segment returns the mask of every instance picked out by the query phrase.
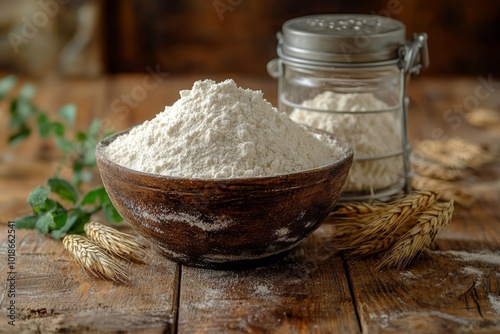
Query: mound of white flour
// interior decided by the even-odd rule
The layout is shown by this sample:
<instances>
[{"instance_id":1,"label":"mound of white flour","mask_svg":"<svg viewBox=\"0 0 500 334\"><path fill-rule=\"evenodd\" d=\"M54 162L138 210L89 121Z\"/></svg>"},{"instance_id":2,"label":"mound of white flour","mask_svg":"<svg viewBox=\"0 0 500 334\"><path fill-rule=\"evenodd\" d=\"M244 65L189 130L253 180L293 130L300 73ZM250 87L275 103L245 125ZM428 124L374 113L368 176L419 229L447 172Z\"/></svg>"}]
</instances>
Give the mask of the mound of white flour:
<instances>
[{"instance_id":1,"label":"mound of white flour","mask_svg":"<svg viewBox=\"0 0 500 334\"><path fill-rule=\"evenodd\" d=\"M280 112L264 99L262 92L239 88L232 79L217 83L211 80L196 81L192 89L179 92L181 98L154 118L134 128L127 134L120 136L105 149L110 159L120 165L139 171L170 176L200 178L235 178L279 175L307 170L328 164L338 160L347 153L334 142L310 133L301 126L295 123L285 113Z\"/></svg>"}]
</instances>

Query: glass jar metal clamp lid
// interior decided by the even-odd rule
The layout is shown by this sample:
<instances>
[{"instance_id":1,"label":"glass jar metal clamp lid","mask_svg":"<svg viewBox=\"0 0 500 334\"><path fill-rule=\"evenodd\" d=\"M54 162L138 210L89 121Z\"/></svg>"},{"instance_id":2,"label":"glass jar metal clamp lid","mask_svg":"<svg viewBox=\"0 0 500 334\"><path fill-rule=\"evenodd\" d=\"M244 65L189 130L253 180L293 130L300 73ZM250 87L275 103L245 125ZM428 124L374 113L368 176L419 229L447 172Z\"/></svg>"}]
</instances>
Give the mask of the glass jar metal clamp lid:
<instances>
[{"instance_id":1,"label":"glass jar metal clamp lid","mask_svg":"<svg viewBox=\"0 0 500 334\"><path fill-rule=\"evenodd\" d=\"M288 113L294 121L318 128L346 138L354 148L355 157L341 199L348 200L359 200L380 199L402 191L410 192L411 188L411 172L408 160L410 149L407 133L407 112L408 102L406 91L410 75L416 74L428 65L427 34L415 34L412 40L405 40L405 25L399 21L382 16L353 14L325 14L294 18L284 23L278 37L277 58L270 61L267 68L270 75L278 80L278 93L279 109Z\"/></svg>"}]
</instances>

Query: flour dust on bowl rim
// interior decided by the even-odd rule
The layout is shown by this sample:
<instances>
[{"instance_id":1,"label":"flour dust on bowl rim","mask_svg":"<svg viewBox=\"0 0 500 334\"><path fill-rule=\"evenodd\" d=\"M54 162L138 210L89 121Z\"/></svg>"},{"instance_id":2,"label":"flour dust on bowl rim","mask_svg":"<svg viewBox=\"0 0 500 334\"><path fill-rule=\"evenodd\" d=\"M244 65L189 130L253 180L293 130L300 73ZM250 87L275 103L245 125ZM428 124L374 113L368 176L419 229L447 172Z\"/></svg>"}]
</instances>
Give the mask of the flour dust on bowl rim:
<instances>
[{"instance_id":1,"label":"flour dust on bowl rim","mask_svg":"<svg viewBox=\"0 0 500 334\"><path fill-rule=\"evenodd\" d=\"M119 165L110 160L105 153L106 146L129 130L104 138L96 147L97 163L103 183L114 205L125 220L140 234L150 241L155 249L169 259L183 265L222 269L260 265L281 256L299 243L318 228L335 206L346 180L353 157L352 149L346 141L325 132L312 130L336 140L345 153L341 159L330 164L313 169L290 174L266 177L222 179L203 179L171 177L140 172Z\"/></svg>"}]
</instances>

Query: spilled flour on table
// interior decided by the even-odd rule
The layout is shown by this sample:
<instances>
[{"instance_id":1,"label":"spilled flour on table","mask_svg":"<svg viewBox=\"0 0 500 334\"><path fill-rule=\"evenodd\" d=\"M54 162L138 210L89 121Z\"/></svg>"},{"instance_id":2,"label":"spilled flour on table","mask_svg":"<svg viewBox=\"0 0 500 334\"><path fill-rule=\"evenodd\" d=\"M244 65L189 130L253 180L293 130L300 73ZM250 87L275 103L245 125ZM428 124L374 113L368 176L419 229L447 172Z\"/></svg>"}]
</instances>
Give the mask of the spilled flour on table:
<instances>
[{"instance_id":1,"label":"spilled flour on table","mask_svg":"<svg viewBox=\"0 0 500 334\"><path fill-rule=\"evenodd\" d=\"M493 252L488 250L484 250L476 253L472 253L464 251L455 251L451 250L449 251L434 251L433 253L441 255L452 256L459 259L464 262L478 262L482 263L496 266L500 266L500 252ZM460 271L464 274L468 276L476 276L475 286L477 287L481 285L483 281L484 272L478 268L469 266L466 266ZM495 313L500 315L500 296L493 294L487 292L487 297L490 304ZM500 274L496 272L494 277L500 278Z\"/></svg>"},{"instance_id":2,"label":"spilled flour on table","mask_svg":"<svg viewBox=\"0 0 500 334\"><path fill-rule=\"evenodd\" d=\"M488 294L488 299L495 313L500 315L500 296L492 295L493 294Z\"/></svg>"},{"instance_id":3,"label":"spilled flour on table","mask_svg":"<svg viewBox=\"0 0 500 334\"><path fill-rule=\"evenodd\" d=\"M419 275L417 275L410 271L403 271L399 274L404 277L408 279L419 279L422 277Z\"/></svg>"},{"instance_id":4,"label":"spilled flour on table","mask_svg":"<svg viewBox=\"0 0 500 334\"><path fill-rule=\"evenodd\" d=\"M255 289L254 294L260 296L269 296L270 292L269 286L261 284L257 284L254 288Z\"/></svg>"},{"instance_id":5,"label":"spilled flour on table","mask_svg":"<svg viewBox=\"0 0 500 334\"><path fill-rule=\"evenodd\" d=\"M202 282L214 282L209 286L206 284L190 305L196 309L205 310L216 310L222 312L237 305L239 301L243 301L249 298L257 302L259 301L272 302L277 296L273 294L275 287L272 279L267 277L263 277L257 272L264 271L257 268L255 272L242 274L230 271L223 271L196 269L189 269L197 271L195 275L197 276L195 281Z\"/></svg>"},{"instance_id":6,"label":"spilled flour on table","mask_svg":"<svg viewBox=\"0 0 500 334\"><path fill-rule=\"evenodd\" d=\"M442 255L455 257L460 259L465 262L481 262L500 266L500 252L492 252L488 250L484 250L476 253L472 253L464 251L457 251L449 250L447 251L434 251L431 253Z\"/></svg>"},{"instance_id":7,"label":"spilled flour on table","mask_svg":"<svg viewBox=\"0 0 500 334\"><path fill-rule=\"evenodd\" d=\"M380 326L384 328L384 327L388 327L388 323L389 317L387 314L383 313L378 314L372 313L370 313L369 316L370 320L374 320L380 323Z\"/></svg>"},{"instance_id":8,"label":"spilled flour on table","mask_svg":"<svg viewBox=\"0 0 500 334\"><path fill-rule=\"evenodd\" d=\"M468 276L476 276L477 278L477 280L475 286L479 286L482 282L483 273L482 271L478 269L473 267L468 266L463 268L462 269L462 273L463 273Z\"/></svg>"}]
</instances>

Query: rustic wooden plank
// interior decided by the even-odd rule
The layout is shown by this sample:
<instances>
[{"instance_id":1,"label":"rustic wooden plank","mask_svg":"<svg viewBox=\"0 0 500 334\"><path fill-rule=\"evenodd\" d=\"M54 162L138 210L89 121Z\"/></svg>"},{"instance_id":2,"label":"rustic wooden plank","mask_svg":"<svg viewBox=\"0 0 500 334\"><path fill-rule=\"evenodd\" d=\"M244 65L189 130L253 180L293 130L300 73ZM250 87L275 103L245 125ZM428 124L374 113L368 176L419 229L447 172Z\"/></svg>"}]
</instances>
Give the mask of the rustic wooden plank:
<instances>
[{"instance_id":1,"label":"rustic wooden plank","mask_svg":"<svg viewBox=\"0 0 500 334\"><path fill-rule=\"evenodd\" d=\"M378 271L373 269L376 263L374 259L361 261L349 261L348 268L350 275L353 279L353 289L360 316L363 331L368 333L403 332L435 333L454 332L488 333L500 330L500 232L498 228L500 221L499 210L493 204L482 201L469 210L457 207L452 223L440 233L437 243L437 249L424 254L418 261L414 261L407 270L390 269Z\"/></svg>"},{"instance_id":2,"label":"rustic wooden plank","mask_svg":"<svg viewBox=\"0 0 500 334\"><path fill-rule=\"evenodd\" d=\"M5 313L11 299L5 292L6 286L2 284L0 292L0 307L2 315L0 333L32 333L67 332L90 333L112 333L126 331L137 333L154 333L173 332L175 325L175 291L178 285L176 273L177 266L154 254L147 264L123 264L130 269L130 285L120 285L100 280L88 275L84 270L77 266L59 242L40 235L37 231L17 230L16 235L17 243L16 272L16 291L15 300L17 320L14 327L7 325ZM0 269L2 282L5 282L7 270L6 245L6 224L0 224L0 231Z\"/></svg>"},{"instance_id":3,"label":"rustic wooden plank","mask_svg":"<svg viewBox=\"0 0 500 334\"><path fill-rule=\"evenodd\" d=\"M349 261L349 269L353 282L353 288L360 316L363 332L370 333L413 333L455 333L459 332L488 333L500 330L500 278L498 271L500 260L500 251L479 253L460 250L461 251L434 251L418 260L407 270L390 269L381 271L374 270L375 260Z\"/></svg>"},{"instance_id":4,"label":"rustic wooden plank","mask_svg":"<svg viewBox=\"0 0 500 334\"><path fill-rule=\"evenodd\" d=\"M500 228L500 208L498 204L500 189L497 181L500 177L500 165L492 164L480 170L463 182L464 188L475 191L480 200L470 209L456 207L452 223L438 235L437 249L424 254L418 261L414 261L407 270L390 269L375 271L376 259L348 261L348 269L363 331L369 333L409 332L430 333L460 332L485 333L500 331ZM439 140L457 136L480 144L497 143L500 139L499 134L482 130L467 124L464 118L451 122L442 115L456 104L460 104L469 96L473 96L478 83L474 80L457 80L453 86L448 81L436 79L430 80L423 79L417 81L410 93L414 100L410 109L409 124L411 137L421 139L428 138ZM479 101L483 105L498 105L500 93Z\"/></svg>"},{"instance_id":5,"label":"rustic wooden plank","mask_svg":"<svg viewBox=\"0 0 500 334\"><path fill-rule=\"evenodd\" d=\"M406 270L389 269L380 271L373 269L376 260L356 261L349 261L349 271L353 281L353 288L364 332L415 332L424 333L461 332L488 333L500 330L500 236L498 230L499 219L492 216L481 206L471 210L458 209L452 224L440 234L437 244L439 249L428 252ZM486 213L482 217L479 212Z\"/></svg>"},{"instance_id":6,"label":"rustic wooden plank","mask_svg":"<svg viewBox=\"0 0 500 334\"><path fill-rule=\"evenodd\" d=\"M358 333L359 328L355 310L351 298L341 258L333 253L329 239L331 227L323 226L283 260L265 267L239 271L219 271L182 267L182 277L180 294L179 333L234 333L238 332L253 333Z\"/></svg>"}]
</instances>

